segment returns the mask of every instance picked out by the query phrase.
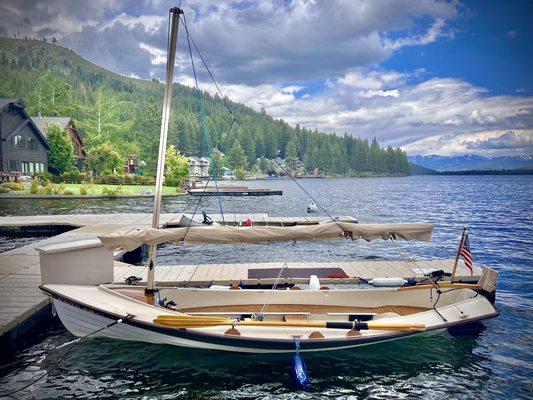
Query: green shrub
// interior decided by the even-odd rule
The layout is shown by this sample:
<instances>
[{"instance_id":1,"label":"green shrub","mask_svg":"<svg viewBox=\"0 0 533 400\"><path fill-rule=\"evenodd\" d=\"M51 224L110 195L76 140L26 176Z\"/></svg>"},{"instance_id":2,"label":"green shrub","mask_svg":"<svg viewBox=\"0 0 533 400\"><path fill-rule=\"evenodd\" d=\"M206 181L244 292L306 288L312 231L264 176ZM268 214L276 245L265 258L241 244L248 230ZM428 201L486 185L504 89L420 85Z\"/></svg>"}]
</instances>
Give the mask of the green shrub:
<instances>
[{"instance_id":1,"label":"green shrub","mask_svg":"<svg viewBox=\"0 0 533 400\"><path fill-rule=\"evenodd\" d=\"M60 178L61 182L68 183L74 183L76 184L81 183L84 181L88 181L89 179L87 173L84 173L77 170L73 170L71 171L65 172L60 175Z\"/></svg>"},{"instance_id":2,"label":"green shrub","mask_svg":"<svg viewBox=\"0 0 533 400\"><path fill-rule=\"evenodd\" d=\"M134 175L126 174L125 174L122 179L122 182L120 183L127 185L131 185L135 183L135 180Z\"/></svg>"},{"instance_id":3,"label":"green shrub","mask_svg":"<svg viewBox=\"0 0 533 400\"><path fill-rule=\"evenodd\" d=\"M84 181L82 181L79 188L80 192L80 195L86 195L92 190L93 186L91 183L88 183Z\"/></svg>"},{"instance_id":4,"label":"green shrub","mask_svg":"<svg viewBox=\"0 0 533 400\"><path fill-rule=\"evenodd\" d=\"M41 194L51 195L53 193L53 189L54 185L49 181L47 181L43 187L39 188L38 193Z\"/></svg>"},{"instance_id":5,"label":"green shrub","mask_svg":"<svg viewBox=\"0 0 533 400\"><path fill-rule=\"evenodd\" d=\"M12 191L23 191L25 190L25 186L21 183L15 182L6 182L2 184L2 187L5 187L11 190Z\"/></svg>"},{"instance_id":6,"label":"green shrub","mask_svg":"<svg viewBox=\"0 0 533 400\"><path fill-rule=\"evenodd\" d=\"M65 190L63 194L66 195L71 196L69 195L74 195L73 191L69 190Z\"/></svg>"},{"instance_id":7,"label":"green shrub","mask_svg":"<svg viewBox=\"0 0 533 400\"><path fill-rule=\"evenodd\" d=\"M63 183L55 185L52 186L52 194L56 195L61 194L65 191L65 184Z\"/></svg>"},{"instance_id":8,"label":"green shrub","mask_svg":"<svg viewBox=\"0 0 533 400\"><path fill-rule=\"evenodd\" d=\"M45 173L41 173L37 174L37 178L38 184L45 186L48 181L52 181L55 177L54 175L48 172L43 172Z\"/></svg>"},{"instance_id":9,"label":"green shrub","mask_svg":"<svg viewBox=\"0 0 533 400\"><path fill-rule=\"evenodd\" d=\"M33 179L30 184L30 194L38 194L39 190L39 182L38 177L37 179Z\"/></svg>"},{"instance_id":10,"label":"green shrub","mask_svg":"<svg viewBox=\"0 0 533 400\"><path fill-rule=\"evenodd\" d=\"M107 186L103 188L102 194L106 197L112 198L116 198L118 195L122 193L122 186L108 187Z\"/></svg>"},{"instance_id":11,"label":"green shrub","mask_svg":"<svg viewBox=\"0 0 533 400\"><path fill-rule=\"evenodd\" d=\"M11 191L8 187L2 186L0 186L0 194L7 193L9 193Z\"/></svg>"}]
</instances>

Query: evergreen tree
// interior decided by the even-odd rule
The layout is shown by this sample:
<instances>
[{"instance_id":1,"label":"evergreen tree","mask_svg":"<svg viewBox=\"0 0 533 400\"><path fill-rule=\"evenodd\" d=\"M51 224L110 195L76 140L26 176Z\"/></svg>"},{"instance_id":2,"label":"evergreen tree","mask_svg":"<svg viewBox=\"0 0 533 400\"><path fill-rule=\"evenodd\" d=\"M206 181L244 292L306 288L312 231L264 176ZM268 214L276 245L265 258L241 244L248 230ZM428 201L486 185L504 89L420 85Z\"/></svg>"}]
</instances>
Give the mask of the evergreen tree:
<instances>
[{"instance_id":1,"label":"evergreen tree","mask_svg":"<svg viewBox=\"0 0 533 400\"><path fill-rule=\"evenodd\" d=\"M50 145L50 150L48 153L48 167L51 172L57 175L70 170L74 168L74 148L71 139L66 131L61 128L56 124L47 125L46 130L47 140Z\"/></svg>"},{"instance_id":2,"label":"evergreen tree","mask_svg":"<svg viewBox=\"0 0 533 400\"><path fill-rule=\"evenodd\" d=\"M260 158L259 165L259 170L263 173L268 173L269 168L269 164L267 159L264 156Z\"/></svg>"},{"instance_id":3,"label":"evergreen tree","mask_svg":"<svg viewBox=\"0 0 533 400\"><path fill-rule=\"evenodd\" d=\"M234 145L230 150L228 154L226 162L228 167L233 170L244 169L246 168L247 162L246 156L239 142L235 141Z\"/></svg>"}]
</instances>

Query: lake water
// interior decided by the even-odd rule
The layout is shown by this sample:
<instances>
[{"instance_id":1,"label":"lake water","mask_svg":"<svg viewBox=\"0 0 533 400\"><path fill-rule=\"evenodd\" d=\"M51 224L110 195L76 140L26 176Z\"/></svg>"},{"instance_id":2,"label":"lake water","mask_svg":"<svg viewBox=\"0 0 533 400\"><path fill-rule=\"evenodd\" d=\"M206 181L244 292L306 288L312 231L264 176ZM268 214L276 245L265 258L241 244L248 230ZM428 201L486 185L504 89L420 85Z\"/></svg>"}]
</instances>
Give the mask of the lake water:
<instances>
[{"instance_id":1,"label":"lake water","mask_svg":"<svg viewBox=\"0 0 533 400\"><path fill-rule=\"evenodd\" d=\"M476 337L451 337L444 333L421 336L391 343L337 352L305 355L312 384L308 392L296 391L291 384L289 355L247 355L204 351L100 339L86 340L72 350L66 360L45 379L20 394L19 398L217 398L280 398L295 399L352 398L533 398L532 300L533 176L418 176L402 178L333 179L310 179L299 181L331 215L353 215L362 222L403 222L426 221L436 224L432 243L399 242L403 252L420 259L454 258L462 226L468 224L475 263L492 267L500 272L496 305L501 313L500 317L486 322L486 329ZM184 247L164 246L158 258L159 263L186 264L200 262L326 261L371 258L400 259L391 243L366 243L342 241L319 243ZM56 346L74 338L58 324L40 332L17 353L0 367L2 391L16 388L39 376L57 361L62 351L53 351ZM19 215L71 213L150 212L152 204L148 199L15 201L1 199L0 215ZM272 216L303 216L309 200L292 181L257 181L246 184L284 190L284 196L240 198L222 198L224 213L267 213ZM192 212L200 198L184 197L163 200L163 212ZM204 198L198 209L217 213L218 205L215 198Z\"/></svg>"}]
</instances>

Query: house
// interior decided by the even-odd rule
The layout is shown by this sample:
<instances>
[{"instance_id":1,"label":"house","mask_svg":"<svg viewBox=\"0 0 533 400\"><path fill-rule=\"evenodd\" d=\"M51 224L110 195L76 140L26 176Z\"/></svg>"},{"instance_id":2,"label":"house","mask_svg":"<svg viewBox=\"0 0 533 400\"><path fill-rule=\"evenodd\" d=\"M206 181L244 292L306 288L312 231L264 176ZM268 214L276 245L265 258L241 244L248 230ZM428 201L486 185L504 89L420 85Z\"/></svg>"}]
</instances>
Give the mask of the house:
<instances>
[{"instance_id":1,"label":"house","mask_svg":"<svg viewBox=\"0 0 533 400\"><path fill-rule=\"evenodd\" d=\"M23 101L19 99L0 99L0 174L16 176L20 174L25 175L46 172L48 168L47 153L51 148L43 133L36 125L26 112Z\"/></svg>"},{"instance_id":2,"label":"house","mask_svg":"<svg viewBox=\"0 0 533 400\"><path fill-rule=\"evenodd\" d=\"M87 156L83 141L71 117L58 117L38 116L36 117L31 117L36 126L46 135L46 129L48 125L54 124L65 130L69 135L73 144L75 161L76 167L80 170L84 170Z\"/></svg>"},{"instance_id":3,"label":"house","mask_svg":"<svg viewBox=\"0 0 533 400\"><path fill-rule=\"evenodd\" d=\"M223 173L221 178L227 180L236 179L236 175L235 171L223 166L222 169Z\"/></svg>"},{"instance_id":4,"label":"house","mask_svg":"<svg viewBox=\"0 0 533 400\"><path fill-rule=\"evenodd\" d=\"M210 159L206 157L189 157L189 177L209 177Z\"/></svg>"},{"instance_id":5,"label":"house","mask_svg":"<svg viewBox=\"0 0 533 400\"><path fill-rule=\"evenodd\" d=\"M305 171L305 167L303 163L299 160L288 161L279 157L268 160L269 164L269 168L268 171L269 175L284 176L288 174L297 177L303 175Z\"/></svg>"},{"instance_id":6,"label":"house","mask_svg":"<svg viewBox=\"0 0 533 400\"><path fill-rule=\"evenodd\" d=\"M269 166L268 170L270 175L284 176L286 173L288 167L287 166L285 160L279 157L274 158L276 159L269 159L268 162Z\"/></svg>"}]
</instances>

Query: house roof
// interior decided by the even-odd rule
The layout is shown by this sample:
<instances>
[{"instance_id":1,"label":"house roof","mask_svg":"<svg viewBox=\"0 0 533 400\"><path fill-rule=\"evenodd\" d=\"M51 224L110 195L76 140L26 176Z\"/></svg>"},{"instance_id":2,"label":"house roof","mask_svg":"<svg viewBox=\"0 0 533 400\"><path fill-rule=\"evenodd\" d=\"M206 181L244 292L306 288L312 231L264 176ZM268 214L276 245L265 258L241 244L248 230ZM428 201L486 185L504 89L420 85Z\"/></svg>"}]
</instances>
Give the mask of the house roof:
<instances>
[{"instance_id":1,"label":"house roof","mask_svg":"<svg viewBox=\"0 0 533 400\"><path fill-rule=\"evenodd\" d=\"M190 156L189 159L195 161L199 163L203 162L203 163L207 162L208 164L210 161L210 159L205 157L200 157Z\"/></svg>"},{"instance_id":2,"label":"house roof","mask_svg":"<svg viewBox=\"0 0 533 400\"><path fill-rule=\"evenodd\" d=\"M8 105L12 103L20 102L20 100L18 99L0 98L0 110L1 110Z\"/></svg>"},{"instance_id":3,"label":"house roof","mask_svg":"<svg viewBox=\"0 0 533 400\"><path fill-rule=\"evenodd\" d=\"M47 125L55 124L59 126L60 128L65 129L68 125L71 120L71 117L50 117L46 116L40 117L31 117L35 124L41 131L46 137L46 129Z\"/></svg>"},{"instance_id":4,"label":"house roof","mask_svg":"<svg viewBox=\"0 0 533 400\"><path fill-rule=\"evenodd\" d=\"M21 99L8 99L4 98L0 100L0 112L10 105L12 105L27 118L27 123L32 127L40 141L41 141L47 150L50 150L50 146L44 134L44 130L42 130L35 124L33 120L26 112L24 104Z\"/></svg>"}]
</instances>

